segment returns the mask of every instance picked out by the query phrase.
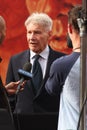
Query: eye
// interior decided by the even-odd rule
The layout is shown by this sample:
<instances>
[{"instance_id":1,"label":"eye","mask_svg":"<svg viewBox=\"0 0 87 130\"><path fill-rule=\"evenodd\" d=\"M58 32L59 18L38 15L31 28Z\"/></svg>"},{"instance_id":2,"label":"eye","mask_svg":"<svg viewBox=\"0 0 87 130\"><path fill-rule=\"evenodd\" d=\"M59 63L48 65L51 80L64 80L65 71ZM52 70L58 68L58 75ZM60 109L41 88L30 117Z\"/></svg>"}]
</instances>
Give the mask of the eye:
<instances>
[{"instance_id":1,"label":"eye","mask_svg":"<svg viewBox=\"0 0 87 130\"><path fill-rule=\"evenodd\" d=\"M29 31L26 33L30 34L33 32Z\"/></svg>"},{"instance_id":2,"label":"eye","mask_svg":"<svg viewBox=\"0 0 87 130\"><path fill-rule=\"evenodd\" d=\"M35 31L34 34L41 34L41 31Z\"/></svg>"}]
</instances>

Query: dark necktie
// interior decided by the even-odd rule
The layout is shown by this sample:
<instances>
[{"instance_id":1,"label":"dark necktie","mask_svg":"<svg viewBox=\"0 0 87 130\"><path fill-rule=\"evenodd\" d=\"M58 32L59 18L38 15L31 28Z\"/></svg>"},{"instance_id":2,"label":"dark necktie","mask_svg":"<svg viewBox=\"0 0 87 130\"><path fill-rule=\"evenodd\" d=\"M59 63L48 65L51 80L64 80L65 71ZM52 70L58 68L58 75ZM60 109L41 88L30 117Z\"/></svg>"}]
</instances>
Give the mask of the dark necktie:
<instances>
[{"instance_id":1,"label":"dark necktie","mask_svg":"<svg viewBox=\"0 0 87 130\"><path fill-rule=\"evenodd\" d=\"M42 79L43 79L42 76L42 72L40 64L38 61L38 60L40 57L40 55L36 55L35 58L35 60L33 66L32 72L33 74L33 78L32 79L35 91L37 92L41 85Z\"/></svg>"}]
</instances>

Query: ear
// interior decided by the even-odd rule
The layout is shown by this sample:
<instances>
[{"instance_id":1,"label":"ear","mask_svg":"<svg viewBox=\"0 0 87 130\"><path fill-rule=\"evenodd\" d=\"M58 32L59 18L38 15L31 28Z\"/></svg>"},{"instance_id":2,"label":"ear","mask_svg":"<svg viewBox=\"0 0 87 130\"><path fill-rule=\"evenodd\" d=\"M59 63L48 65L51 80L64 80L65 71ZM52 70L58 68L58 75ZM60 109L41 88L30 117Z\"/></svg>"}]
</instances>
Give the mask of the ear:
<instances>
[{"instance_id":1,"label":"ear","mask_svg":"<svg viewBox=\"0 0 87 130\"><path fill-rule=\"evenodd\" d=\"M70 24L68 24L68 33L72 33L72 25Z\"/></svg>"},{"instance_id":2,"label":"ear","mask_svg":"<svg viewBox=\"0 0 87 130\"><path fill-rule=\"evenodd\" d=\"M52 31L49 31L48 34L48 41L51 41L52 39Z\"/></svg>"},{"instance_id":3,"label":"ear","mask_svg":"<svg viewBox=\"0 0 87 130\"><path fill-rule=\"evenodd\" d=\"M52 31L49 31L48 34L50 38L52 35Z\"/></svg>"}]
</instances>

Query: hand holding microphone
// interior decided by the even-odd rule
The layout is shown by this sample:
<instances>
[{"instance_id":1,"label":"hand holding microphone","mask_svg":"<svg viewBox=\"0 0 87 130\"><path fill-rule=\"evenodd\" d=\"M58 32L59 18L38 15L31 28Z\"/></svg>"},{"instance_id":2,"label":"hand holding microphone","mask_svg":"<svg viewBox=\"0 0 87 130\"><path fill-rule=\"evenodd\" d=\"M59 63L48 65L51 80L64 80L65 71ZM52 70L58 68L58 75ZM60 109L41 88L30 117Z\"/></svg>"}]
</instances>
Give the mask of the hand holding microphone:
<instances>
[{"instance_id":1,"label":"hand holding microphone","mask_svg":"<svg viewBox=\"0 0 87 130\"><path fill-rule=\"evenodd\" d=\"M30 65L32 64L28 62L24 64L23 69L19 69L18 72L20 78L20 82L17 88L16 94L20 91L21 87L22 84L23 86L23 82L32 78L32 74L30 73L32 65Z\"/></svg>"},{"instance_id":2,"label":"hand holding microphone","mask_svg":"<svg viewBox=\"0 0 87 130\"><path fill-rule=\"evenodd\" d=\"M16 81L18 82L11 82L6 85L5 84L5 88L8 94L11 95L15 94L15 93L20 82L21 81ZM21 90L23 89L22 87Z\"/></svg>"},{"instance_id":3,"label":"hand holding microphone","mask_svg":"<svg viewBox=\"0 0 87 130\"><path fill-rule=\"evenodd\" d=\"M20 78L20 80L15 82L10 82L9 84L5 85L6 90L8 94L12 95L16 93L16 94L21 90L23 90L25 82L27 81L25 80L28 80L32 78L32 74L30 73L32 65L30 65L32 64L28 62L24 64L23 69L18 69L18 73Z\"/></svg>"}]
</instances>

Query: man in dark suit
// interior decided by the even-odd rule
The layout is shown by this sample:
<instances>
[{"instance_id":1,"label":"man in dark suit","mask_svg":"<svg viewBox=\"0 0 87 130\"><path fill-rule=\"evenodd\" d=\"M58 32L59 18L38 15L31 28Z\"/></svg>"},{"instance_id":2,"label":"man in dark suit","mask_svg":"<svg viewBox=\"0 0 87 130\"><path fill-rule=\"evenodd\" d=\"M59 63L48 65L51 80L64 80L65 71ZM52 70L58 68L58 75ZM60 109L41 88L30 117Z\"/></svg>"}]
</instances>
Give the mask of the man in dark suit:
<instances>
[{"instance_id":1,"label":"man in dark suit","mask_svg":"<svg viewBox=\"0 0 87 130\"><path fill-rule=\"evenodd\" d=\"M29 62L33 65L35 59L34 58L36 54L38 54L40 55L39 62L41 67L43 78L38 90L36 94L35 95L33 86L32 82L32 79L29 80L25 82L24 89L22 88L23 91L18 92L15 98L15 93L17 90L17 84L15 88L14 85L9 86L7 85L6 85L6 89L8 93L12 109L13 112L25 114L34 113L54 112L58 112L59 100L59 94L58 97L53 96L49 96L45 90L45 88L44 86L46 82L49 75L50 66L54 60L64 55L63 53L52 50L48 45L48 43L51 37L52 29L52 21L50 17L47 14L43 13L33 13L32 15L28 17L29 18L25 21L25 25L27 32L27 38L29 49L22 52L21 53L11 57L9 64L7 73L6 84L7 84L11 82L11 84L15 82L19 84L19 80L18 69L22 69L25 63L28 62Z\"/></svg>"}]
</instances>

